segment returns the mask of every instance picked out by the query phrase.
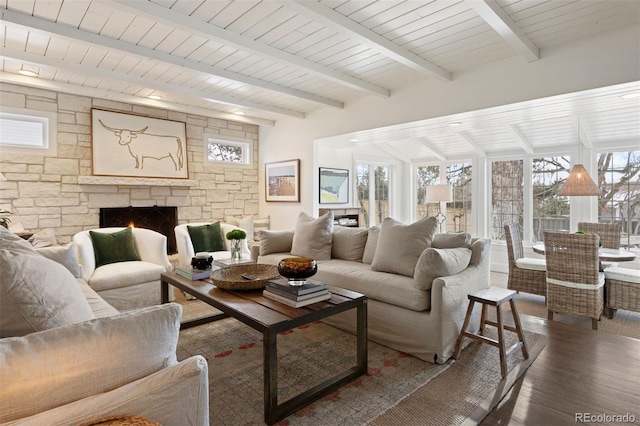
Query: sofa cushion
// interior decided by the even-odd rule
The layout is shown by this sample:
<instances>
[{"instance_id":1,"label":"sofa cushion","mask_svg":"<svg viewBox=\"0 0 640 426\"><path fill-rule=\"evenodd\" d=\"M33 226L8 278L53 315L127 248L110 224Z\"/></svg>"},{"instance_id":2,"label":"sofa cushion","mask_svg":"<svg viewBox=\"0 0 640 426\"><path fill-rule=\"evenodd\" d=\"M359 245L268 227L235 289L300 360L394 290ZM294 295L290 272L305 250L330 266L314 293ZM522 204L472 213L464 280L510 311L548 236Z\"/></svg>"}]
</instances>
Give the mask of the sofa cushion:
<instances>
[{"instance_id":1,"label":"sofa cushion","mask_svg":"<svg viewBox=\"0 0 640 426\"><path fill-rule=\"evenodd\" d=\"M0 337L18 336L93 319L94 316L74 276L62 265L32 251L28 251L10 243L3 243L0 247L0 316Z\"/></svg>"},{"instance_id":2,"label":"sofa cushion","mask_svg":"<svg viewBox=\"0 0 640 426\"><path fill-rule=\"evenodd\" d=\"M36 252L66 267L72 274L76 278L82 278L81 269L79 264L76 245L73 243L69 243L63 246L58 246L60 245L39 248L35 248Z\"/></svg>"},{"instance_id":3,"label":"sofa cushion","mask_svg":"<svg viewBox=\"0 0 640 426\"><path fill-rule=\"evenodd\" d=\"M160 265L148 262L140 261L132 261L130 262L122 262L104 265L95 270L88 283L95 291L101 291L109 289L120 288L153 281L160 280L160 275L165 272L165 268Z\"/></svg>"},{"instance_id":4,"label":"sofa cushion","mask_svg":"<svg viewBox=\"0 0 640 426\"><path fill-rule=\"evenodd\" d=\"M226 250L226 248L221 229L220 221L214 223L201 225L188 225L187 229L190 236L195 253L202 252L213 252Z\"/></svg>"},{"instance_id":5,"label":"sofa cushion","mask_svg":"<svg viewBox=\"0 0 640 426\"><path fill-rule=\"evenodd\" d=\"M375 253L371 268L377 271L401 274L409 277L413 277L416 264L423 251L431 246L431 242L435 233L438 223L435 217L427 217L408 225L391 218L385 218L382 223Z\"/></svg>"},{"instance_id":6,"label":"sofa cushion","mask_svg":"<svg viewBox=\"0 0 640 426\"><path fill-rule=\"evenodd\" d=\"M172 303L142 309L109 317L97 319L28 335L24 337L15 337L0 340L0 364L8 368L0 368L0 383L11 383L11 386L0 386L0 398L3 408L0 412L0 423L25 417L87 397L118 388L176 363L176 351L182 307Z\"/></svg>"},{"instance_id":7,"label":"sofa cushion","mask_svg":"<svg viewBox=\"0 0 640 426\"><path fill-rule=\"evenodd\" d=\"M246 231L247 235L247 241L250 242L254 241L254 215L250 215L243 218L241 217L227 217L225 220L226 223L236 226Z\"/></svg>"},{"instance_id":8,"label":"sofa cushion","mask_svg":"<svg viewBox=\"0 0 640 426\"><path fill-rule=\"evenodd\" d=\"M374 258L378 240L380 231L380 226L373 226L368 229L368 235L364 250L362 259L362 263L371 264Z\"/></svg>"},{"instance_id":9,"label":"sofa cushion","mask_svg":"<svg viewBox=\"0 0 640 426\"><path fill-rule=\"evenodd\" d=\"M128 227L120 231L112 232L105 232L89 231L90 236L94 250L95 258L96 268L103 265L108 264L126 261L131 261L140 260L140 257L136 249L133 236L132 228Z\"/></svg>"},{"instance_id":10,"label":"sofa cushion","mask_svg":"<svg viewBox=\"0 0 640 426\"><path fill-rule=\"evenodd\" d=\"M416 287L421 290L427 290L431 289L432 283L435 278L453 275L465 270L469 264L471 257L471 250L467 248L462 247L460 248L440 249L430 248L426 249L421 255L418 261L414 278L414 282Z\"/></svg>"},{"instance_id":11,"label":"sofa cushion","mask_svg":"<svg viewBox=\"0 0 640 426\"><path fill-rule=\"evenodd\" d=\"M291 253L294 231L278 231L262 230L259 237L260 245L260 249L259 256L265 256L274 253Z\"/></svg>"},{"instance_id":12,"label":"sofa cushion","mask_svg":"<svg viewBox=\"0 0 640 426\"><path fill-rule=\"evenodd\" d=\"M471 243L471 238L470 234L466 233L443 233L439 234L435 234L432 242L431 247L436 248L442 249L462 247L470 247Z\"/></svg>"},{"instance_id":13,"label":"sofa cushion","mask_svg":"<svg viewBox=\"0 0 640 426\"><path fill-rule=\"evenodd\" d=\"M317 218L312 217L306 213L301 212L298 217L292 241L291 254L297 256L306 257L318 260L331 259L332 232L333 230L333 212L330 212Z\"/></svg>"},{"instance_id":14,"label":"sofa cushion","mask_svg":"<svg viewBox=\"0 0 640 426\"><path fill-rule=\"evenodd\" d=\"M333 232L331 254L331 258L361 262L368 236L368 230L363 228L354 228L339 226L335 226Z\"/></svg>"}]
</instances>

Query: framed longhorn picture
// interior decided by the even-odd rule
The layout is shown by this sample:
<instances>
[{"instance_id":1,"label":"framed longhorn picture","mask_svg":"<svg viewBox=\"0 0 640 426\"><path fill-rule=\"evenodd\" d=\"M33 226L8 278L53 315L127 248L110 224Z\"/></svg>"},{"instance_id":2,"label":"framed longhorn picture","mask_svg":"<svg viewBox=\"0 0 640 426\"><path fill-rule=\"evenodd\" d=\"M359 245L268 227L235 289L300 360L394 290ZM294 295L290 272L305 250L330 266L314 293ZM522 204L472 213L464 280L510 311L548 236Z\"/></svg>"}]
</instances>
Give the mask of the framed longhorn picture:
<instances>
[{"instance_id":1,"label":"framed longhorn picture","mask_svg":"<svg viewBox=\"0 0 640 426\"><path fill-rule=\"evenodd\" d=\"M186 143L186 127L184 122L180 122L124 113L96 109L92 109L92 135L93 175L102 176L110 176L187 179L188 175Z\"/></svg>"}]
</instances>

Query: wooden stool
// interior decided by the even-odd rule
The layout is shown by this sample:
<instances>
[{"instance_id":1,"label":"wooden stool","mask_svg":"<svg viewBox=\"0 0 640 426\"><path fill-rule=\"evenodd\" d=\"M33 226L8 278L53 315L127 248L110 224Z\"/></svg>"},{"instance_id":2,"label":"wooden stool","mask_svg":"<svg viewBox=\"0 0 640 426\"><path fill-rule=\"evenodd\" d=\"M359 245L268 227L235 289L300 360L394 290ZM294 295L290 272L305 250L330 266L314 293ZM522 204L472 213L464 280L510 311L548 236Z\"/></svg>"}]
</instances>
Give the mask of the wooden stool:
<instances>
[{"instance_id":1,"label":"wooden stool","mask_svg":"<svg viewBox=\"0 0 640 426\"><path fill-rule=\"evenodd\" d=\"M461 348L461 344L465 336L499 347L501 372L502 377L506 377L507 369L506 356L518 348L522 348L522 354L526 360L529 356L514 298L517 291L501 288L491 287L468 295L470 301L462 328L457 340L453 358L457 359ZM467 332L466 330L469 324L475 302L482 303L480 330L478 334ZM508 300L510 304L513 316L515 327L503 324L501 305ZM519 341L506 350L505 345L503 330L504 329L517 333ZM498 339L496 340L484 336L485 328L487 324L497 328L498 335ZM486 317L486 308L488 304L496 307L496 312L497 322L489 321Z\"/></svg>"}]
</instances>

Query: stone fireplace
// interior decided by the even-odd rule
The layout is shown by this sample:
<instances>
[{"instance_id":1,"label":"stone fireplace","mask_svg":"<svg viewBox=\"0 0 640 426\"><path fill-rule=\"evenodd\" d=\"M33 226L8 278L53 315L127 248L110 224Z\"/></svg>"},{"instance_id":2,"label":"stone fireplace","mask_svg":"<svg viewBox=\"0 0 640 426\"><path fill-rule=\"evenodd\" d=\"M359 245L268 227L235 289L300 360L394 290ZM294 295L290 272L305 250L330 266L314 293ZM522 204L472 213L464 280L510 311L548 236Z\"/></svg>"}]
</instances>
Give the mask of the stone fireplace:
<instances>
[{"instance_id":1,"label":"stone fireplace","mask_svg":"<svg viewBox=\"0 0 640 426\"><path fill-rule=\"evenodd\" d=\"M177 253L177 249L174 230L175 226L178 224L177 213L177 207L165 206L161 207L156 205L149 207L130 207L100 208L99 227L126 226L132 226L154 230L166 236L167 236L167 251L169 255Z\"/></svg>"}]
</instances>

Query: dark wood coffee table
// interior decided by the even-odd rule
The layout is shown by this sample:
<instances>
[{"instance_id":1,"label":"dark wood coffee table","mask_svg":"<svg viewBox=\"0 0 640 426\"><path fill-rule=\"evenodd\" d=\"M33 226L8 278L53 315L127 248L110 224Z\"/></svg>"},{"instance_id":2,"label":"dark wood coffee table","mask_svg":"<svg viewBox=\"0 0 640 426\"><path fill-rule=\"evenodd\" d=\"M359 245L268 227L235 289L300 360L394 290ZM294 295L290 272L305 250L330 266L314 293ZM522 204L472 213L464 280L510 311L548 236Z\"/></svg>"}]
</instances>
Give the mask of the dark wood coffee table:
<instances>
[{"instance_id":1,"label":"dark wood coffee table","mask_svg":"<svg viewBox=\"0 0 640 426\"><path fill-rule=\"evenodd\" d=\"M192 281L173 272L161 274L162 303L168 303L168 286L172 285L221 311L222 313L185 322L180 327L186 328L214 321L228 317L233 317L263 334L264 406L264 420L270 426L367 372L368 364L367 355L367 297L362 294L336 287L328 286L332 295L331 299L296 309L262 296L262 290L242 291L234 291L219 289L208 280ZM356 365L280 404L277 400L277 334L345 311L357 308L357 344Z\"/></svg>"}]
</instances>

